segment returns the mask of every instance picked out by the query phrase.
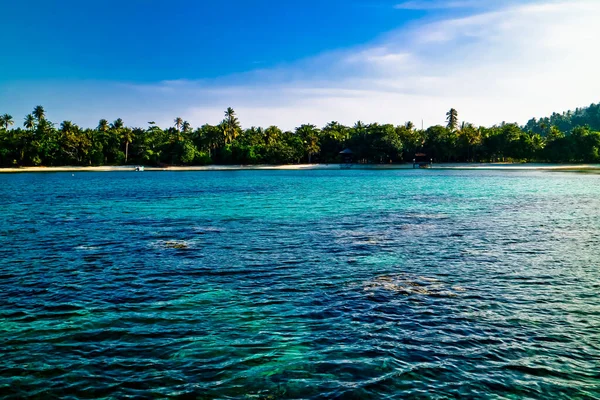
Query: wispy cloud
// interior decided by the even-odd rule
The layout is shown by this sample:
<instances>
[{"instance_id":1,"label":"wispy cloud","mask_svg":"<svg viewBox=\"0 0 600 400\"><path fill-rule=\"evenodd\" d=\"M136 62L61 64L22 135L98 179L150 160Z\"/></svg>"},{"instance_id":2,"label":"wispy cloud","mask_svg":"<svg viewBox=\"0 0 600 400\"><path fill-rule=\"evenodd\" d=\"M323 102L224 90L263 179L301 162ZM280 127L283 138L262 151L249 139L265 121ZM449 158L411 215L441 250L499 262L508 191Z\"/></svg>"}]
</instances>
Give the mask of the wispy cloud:
<instances>
[{"instance_id":1,"label":"wispy cloud","mask_svg":"<svg viewBox=\"0 0 600 400\"><path fill-rule=\"evenodd\" d=\"M540 2L472 13L468 16L426 22L389 33L373 43L341 51L334 51L289 65L203 81L169 81L143 85L118 82L74 82L63 84L38 82L27 85L16 83L10 87L0 88L0 106L15 115L26 105L23 114L36 104L44 104L51 119L69 118L83 125L95 125L98 119L122 117L129 125L144 125L151 119L162 125L171 124L174 116L181 116L196 125L219 122L227 105L235 108L244 126L276 124L287 129L309 122L323 124L331 120L351 124L357 120L397 123L412 120L418 124L423 118L426 125L443 123L445 112L451 107L457 108L462 118L477 124L490 125L504 120L524 123L529 118L600 101L600 79L596 79L600 56L595 50L600 31L600 1L576 0L565 2Z\"/></svg>"}]
</instances>

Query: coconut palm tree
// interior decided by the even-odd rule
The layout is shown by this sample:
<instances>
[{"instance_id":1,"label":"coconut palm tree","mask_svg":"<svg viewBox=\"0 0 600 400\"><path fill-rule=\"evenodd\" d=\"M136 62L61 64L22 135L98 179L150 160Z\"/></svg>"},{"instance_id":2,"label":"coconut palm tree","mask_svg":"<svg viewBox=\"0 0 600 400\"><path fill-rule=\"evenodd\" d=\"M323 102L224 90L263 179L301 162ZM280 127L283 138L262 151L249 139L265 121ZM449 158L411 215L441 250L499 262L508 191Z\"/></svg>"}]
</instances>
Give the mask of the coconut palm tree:
<instances>
[{"instance_id":1,"label":"coconut palm tree","mask_svg":"<svg viewBox=\"0 0 600 400\"><path fill-rule=\"evenodd\" d=\"M123 135L124 121L120 118L118 118L112 122L109 127L109 131L107 135L108 148L110 148L109 152L111 157L113 157L113 161L117 161L120 156L117 156L121 148L123 138L122 133Z\"/></svg>"},{"instance_id":2,"label":"coconut palm tree","mask_svg":"<svg viewBox=\"0 0 600 400\"><path fill-rule=\"evenodd\" d=\"M24 126L26 129L33 130L33 129L35 126L35 119L34 115L30 114L28 114L25 118Z\"/></svg>"},{"instance_id":3,"label":"coconut palm tree","mask_svg":"<svg viewBox=\"0 0 600 400\"><path fill-rule=\"evenodd\" d=\"M188 121L184 121L181 126L182 126L182 131L185 133L187 133L191 131L191 125Z\"/></svg>"},{"instance_id":4,"label":"coconut palm tree","mask_svg":"<svg viewBox=\"0 0 600 400\"><path fill-rule=\"evenodd\" d=\"M352 129L354 130L354 134L355 134L364 138L366 134L367 129L366 125L361 121L359 119L354 125Z\"/></svg>"},{"instance_id":5,"label":"coconut palm tree","mask_svg":"<svg viewBox=\"0 0 600 400\"><path fill-rule=\"evenodd\" d=\"M128 157L128 148L134 137L133 134L132 130L128 128L124 128L126 129L123 129L123 133L122 137L125 142L125 163L127 163Z\"/></svg>"},{"instance_id":6,"label":"coconut palm tree","mask_svg":"<svg viewBox=\"0 0 600 400\"><path fill-rule=\"evenodd\" d=\"M44 106L39 105L35 107L33 111L33 116L38 120L36 121L40 122L45 119L45 111L43 107Z\"/></svg>"},{"instance_id":7,"label":"coconut palm tree","mask_svg":"<svg viewBox=\"0 0 600 400\"><path fill-rule=\"evenodd\" d=\"M174 119L175 127L178 131L181 131L181 128L183 124L183 119L180 117L178 117Z\"/></svg>"},{"instance_id":8,"label":"coconut palm tree","mask_svg":"<svg viewBox=\"0 0 600 400\"><path fill-rule=\"evenodd\" d=\"M447 128L453 130L453 131L457 129L458 127L458 113L456 109L452 108L446 113L447 121Z\"/></svg>"},{"instance_id":9,"label":"coconut palm tree","mask_svg":"<svg viewBox=\"0 0 600 400\"><path fill-rule=\"evenodd\" d=\"M302 140L304 145L305 151L308 156L308 163L310 164L312 161L312 156L320 151L319 140L318 136L320 131L314 125L308 124L304 124L297 128L296 129L296 133Z\"/></svg>"},{"instance_id":10,"label":"coconut palm tree","mask_svg":"<svg viewBox=\"0 0 600 400\"><path fill-rule=\"evenodd\" d=\"M280 136L282 135L282 131L276 126L271 126L266 129L264 133L265 135L265 144L268 145L272 145L278 141Z\"/></svg>"},{"instance_id":11,"label":"coconut palm tree","mask_svg":"<svg viewBox=\"0 0 600 400\"><path fill-rule=\"evenodd\" d=\"M96 149L97 153L102 153L102 147L108 143L109 137L108 132L110 127L109 122L105 119L100 119L97 126L96 130L98 134L92 132L91 141L92 147L96 147L96 143L101 145Z\"/></svg>"},{"instance_id":12,"label":"coconut palm tree","mask_svg":"<svg viewBox=\"0 0 600 400\"><path fill-rule=\"evenodd\" d=\"M111 125L111 127L114 129L118 129L116 130L123 128L124 124L123 120L121 118L117 118Z\"/></svg>"},{"instance_id":13,"label":"coconut palm tree","mask_svg":"<svg viewBox=\"0 0 600 400\"><path fill-rule=\"evenodd\" d=\"M227 143L231 143L238 135L241 129L239 122L235 114L235 111L230 107L228 107L224 114L225 114L225 118L223 122L223 130L225 137Z\"/></svg>"},{"instance_id":14,"label":"coconut palm tree","mask_svg":"<svg viewBox=\"0 0 600 400\"><path fill-rule=\"evenodd\" d=\"M109 126L109 124L107 120L105 119L100 119L97 128L97 130L101 132L105 132L108 130Z\"/></svg>"},{"instance_id":15,"label":"coconut palm tree","mask_svg":"<svg viewBox=\"0 0 600 400\"><path fill-rule=\"evenodd\" d=\"M8 114L3 114L5 115L0 116L0 124L4 126L7 131L8 129L8 127L15 124L12 116Z\"/></svg>"},{"instance_id":16,"label":"coconut palm tree","mask_svg":"<svg viewBox=\"0 0 600 400\"><path fill-rule=\"evenodd\" d=\"M345 140L347 137L346 133L347 129L346 127L340 124L336 121L330 121L323 129L323 133L327 135L337 141Z\"/></svg>"},{"instance_id":17,"label":"coconut palm tree","mask_svg":"<svg viewBox=\"0 0 600 400\"><path fill-rule=\"evenodd\" d=\"M61 130L61 132L66 133L72 132L74 125L71 121L66 120L62 122L60 126Z\"/></svg>"}]
</instances>

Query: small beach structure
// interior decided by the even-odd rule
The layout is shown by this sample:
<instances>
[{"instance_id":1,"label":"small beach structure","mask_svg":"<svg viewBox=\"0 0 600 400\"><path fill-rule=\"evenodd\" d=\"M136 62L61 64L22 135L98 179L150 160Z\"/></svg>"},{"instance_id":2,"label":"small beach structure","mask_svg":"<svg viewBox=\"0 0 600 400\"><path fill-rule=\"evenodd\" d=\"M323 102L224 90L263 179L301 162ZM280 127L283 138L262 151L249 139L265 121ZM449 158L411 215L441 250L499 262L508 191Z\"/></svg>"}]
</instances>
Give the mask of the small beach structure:
<instances>
[{"instance_id":1,"label":"small beach structure","mask_svg":"<svg viewBox=\"0 0 600 400\"><path fill-rule=\"evenodd\" d=\"M137 166L135 169L136 172L143 172L144 170L144 166Z\"/></svg>"},{"instance_id":2,"label":"small beach structure","mask_svg":"<svg viewBox=\"0 0 600 400\"><path fill-rule=\"evenodd\" d=\"M414 169L419 168L429 168L431 167L433 163L431 158L428 158L426 154L422 153L416 153L414 158L413 161L413 167Z\"/></svg>"},{"instance_id":3,"label":"small beach structure","mask_svg":"<svg viewBox=\"0 0 600 400\"><path fill-rule=\"evenodd\" d=\"M346 148L339 153L342 158L342 161L346 164L352 164L353 162L353 152L348 148Z\"/></svg>"}]
</instances>

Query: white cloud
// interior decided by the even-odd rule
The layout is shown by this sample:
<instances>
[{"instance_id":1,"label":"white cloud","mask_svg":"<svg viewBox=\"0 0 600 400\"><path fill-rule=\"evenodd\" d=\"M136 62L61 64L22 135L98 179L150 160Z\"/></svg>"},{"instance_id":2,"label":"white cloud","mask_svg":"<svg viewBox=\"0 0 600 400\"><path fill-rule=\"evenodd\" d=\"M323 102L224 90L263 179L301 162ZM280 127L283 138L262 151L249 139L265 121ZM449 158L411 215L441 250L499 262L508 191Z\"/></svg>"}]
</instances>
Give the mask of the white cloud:
<instances>
[{"instance_id":1,"label":"white cloud","mask_svg":"<svg viewBox=\"0 0 600 400\"><path fill-rule=\"evenodd\" d=\"M576 1L536 3L477 13L465 17L426 22L390 33L374 43L343 51L335 51L290 65L204 81L168 81L147 85L90 82L66 84L38 83L29 87L17 84L0 92L6 94L6 100L0 99L0 109L27 104L26 114L37 103L45 104L51 119L71 119L80 124L93 126L99 118L122 118L130 125L144 125L151 120L166 126L178 115L196 125L219 122L227 105L235 108L244 126L276 124L287 129L309 122L322 125L333 119L349 125L356 121L402 123L412 119L418 126L423 118L426 126L443 122L447 108L456 107L461 117L476 124L491 125L505 120L523 123L532 116L542 116L600 101L600 81L596 71L600 61L595 42L600 35L600 1Z\"/></svg>"}]
</instances>

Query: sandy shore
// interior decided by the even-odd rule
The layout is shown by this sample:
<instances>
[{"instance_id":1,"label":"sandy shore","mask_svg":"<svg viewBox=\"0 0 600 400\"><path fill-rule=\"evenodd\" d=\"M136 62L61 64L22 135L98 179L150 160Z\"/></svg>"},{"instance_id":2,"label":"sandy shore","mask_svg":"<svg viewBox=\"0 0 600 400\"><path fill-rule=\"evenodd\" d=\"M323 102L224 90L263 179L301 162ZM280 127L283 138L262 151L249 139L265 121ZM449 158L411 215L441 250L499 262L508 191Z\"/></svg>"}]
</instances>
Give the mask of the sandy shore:
<instances>
[{"instance_id":1,"label":"sandy shore","mask_svg":"<svg viewBox=\"0 0 600 400\"><path fill-rule=\"evenodd\" d=\"M412 164L354 164L350 165L330 164L299 164L297 165L223 165L201 166L173 166L164 168L152 167L145 167L145 171L228 171L251 170L345 170L351 169L366 170L386 170L413 169ZM463 163L459 164L447 163L445 164L435 164L430 169L485 170L538 170L563 171L600 172L600 164L563 165L557 164L481 164L477 163L471 164ZM34 167L0 168L0 173L41 172L131 172L136 171L136 166L111 166L89 167L66 166L62 167Z\"/></svg>"}]
</instances>

